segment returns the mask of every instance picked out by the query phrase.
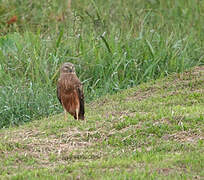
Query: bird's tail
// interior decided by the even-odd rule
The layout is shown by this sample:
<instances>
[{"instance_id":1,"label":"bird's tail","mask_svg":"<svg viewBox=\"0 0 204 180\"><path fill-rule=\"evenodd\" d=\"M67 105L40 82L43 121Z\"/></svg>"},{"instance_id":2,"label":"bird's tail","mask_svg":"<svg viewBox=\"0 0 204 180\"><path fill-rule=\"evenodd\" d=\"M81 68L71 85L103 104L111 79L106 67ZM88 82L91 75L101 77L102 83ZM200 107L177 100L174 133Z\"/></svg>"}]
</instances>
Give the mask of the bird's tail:
<instances>
[{"instance_id":1,"label":"bird's tail","mask_svg":"<svg viewBox=\"0 0 204 180\"><path fill-rule=\"evenodd\" d=\"M85 119L84 115L79 115L79 119L84 120Z\"/></svg>"},{"instance_id":2,"label":"bird's tail","mask_svg":"<svg viewBox=\"0 0 204 180\"><path fill-rule=\"evenodd\" d=\"M82 120L86 119L85 118L83 114L79 114L79 117L78 118ZM74 118L77 119L76 115L74 115Z\"/></svg>"}]
</instances>

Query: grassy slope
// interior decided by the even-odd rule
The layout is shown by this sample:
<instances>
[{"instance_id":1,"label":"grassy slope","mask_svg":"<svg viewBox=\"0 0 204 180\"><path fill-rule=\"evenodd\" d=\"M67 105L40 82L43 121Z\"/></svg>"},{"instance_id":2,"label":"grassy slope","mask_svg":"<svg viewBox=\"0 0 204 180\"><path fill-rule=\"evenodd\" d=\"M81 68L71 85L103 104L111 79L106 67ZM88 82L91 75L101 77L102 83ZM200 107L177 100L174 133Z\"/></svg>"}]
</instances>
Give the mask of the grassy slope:
<instances>
[{"instance_id":1,"label":"grassy slope","mask_svg":"<svg viewBox=\"0 0 204 180\"><path fill-rule=\"evenodd\" d=\"M0 128L8 127L11 125L16 125L36 119L40 119L49 115L57 114L61 111L56 95L56 83L58 76L58 71L61 64L68 61L74 63L80 80L84 83L84 90L86 94L86 102L90 102L106 94L112 94L147 81L164 77L175 72L179 73L198 65L204 65L204 1L186 0L113 0L106 1L98 0L73 0L71 11L67 7L67 0L32 1L30 0L0 0ZM17 21L9 25L8 21L17 16Z\"/></svg>"},{"instance_id":2,"label":"grassy slope","mask_svg":"<svg viewBox=\"0 0 204 180\"><path fill-rule=\"evenodd\" d=\"M4 179L8 178L17 179L54 179L58 178L91 179L122 179L126 178L135 179L196 179L200 179L204 178L204 150L203 146L204 134L204 67L197 67L196 69L179 75L175 74L163 79L146 83L134 88L129 89L115 95L107 96L100 99L87 105L86 122L82 121L75 121L71 116L65 121L62 114L45 119L32 122L22 126L5 129L0 130L0 178Z\"/></svg>"}]
</instances>

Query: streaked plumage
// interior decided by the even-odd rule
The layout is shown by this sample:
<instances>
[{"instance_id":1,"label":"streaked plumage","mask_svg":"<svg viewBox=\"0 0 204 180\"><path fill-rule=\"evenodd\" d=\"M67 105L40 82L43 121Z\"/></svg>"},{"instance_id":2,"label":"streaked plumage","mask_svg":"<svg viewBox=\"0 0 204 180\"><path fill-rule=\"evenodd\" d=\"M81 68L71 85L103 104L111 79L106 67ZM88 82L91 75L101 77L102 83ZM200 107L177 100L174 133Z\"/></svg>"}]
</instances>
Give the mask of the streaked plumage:
<instances>
[{"instance_id":1,"label":"streaked plumage","mask_svg":"<svg viewBox=\"0 0 204 180\"><path fill-rule=\"evenodd\" d=\"M65 119L66 117L66 112L68 112L76 119L82 119L83 121L85 112L84 109L84 100L83 87L80 81L76 75L74 65L70 63L64 63L60 69L60 76L58 80L57 87L57 96L64 109L65 113Z\"/></svg>"}]
</instances>

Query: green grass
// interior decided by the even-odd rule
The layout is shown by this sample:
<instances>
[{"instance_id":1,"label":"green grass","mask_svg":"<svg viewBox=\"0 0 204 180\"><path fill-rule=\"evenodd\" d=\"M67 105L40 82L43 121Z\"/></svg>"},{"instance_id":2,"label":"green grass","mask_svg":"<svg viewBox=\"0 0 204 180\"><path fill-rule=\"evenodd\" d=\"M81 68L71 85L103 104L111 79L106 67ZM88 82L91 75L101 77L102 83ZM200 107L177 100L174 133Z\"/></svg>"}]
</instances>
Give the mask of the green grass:
<instances>
[{"instance_id":1,"label":"green grass","mask_svg":"<svg viewBox=\"0 0 204 180\"><path fill-rule=\"evenodd\" d=\"M170 179L204 179L204 113L204 67L202 66L180 74L174 74L167 77L141 84L139 86L125 90L113 95L107 95L96 100L86 104L86 121L76 121L70 115L66 121L63 114L54 115L40 120L36 120L17 127L12 127L0 130L0 179Z\"/></svg>"},{"instance_id":2,"label":"green grass","mask_svg":"<svg viewBox=\"0 0 204 180\"><path fill-rule=\"evenodd\" d=\"M60 1L56 0L46 1L19 1L0 0L0 128L7 127L11 125L18 125L36 119L59 113L62 109L56 97L56 83L58 76L58 69L63 62L69 61L76 64L77 74L83 83L87 102L91 101L106 94L113 94L127 88L132 87L144 82L166 76L174 72L181 72L194 66L204 64L203 51L204 31L203 27L204 21L204 5L203 1L186 0L184 1L170 0L165 1L157 0L130 0L124 1L120 0L104 1L90 1L86 0L82 1L76 0L72 1L72 9L67 9L67 0ZM17 21L12 24L7 23L13 16L17 16Z\"/></svg>"}]
</instances>

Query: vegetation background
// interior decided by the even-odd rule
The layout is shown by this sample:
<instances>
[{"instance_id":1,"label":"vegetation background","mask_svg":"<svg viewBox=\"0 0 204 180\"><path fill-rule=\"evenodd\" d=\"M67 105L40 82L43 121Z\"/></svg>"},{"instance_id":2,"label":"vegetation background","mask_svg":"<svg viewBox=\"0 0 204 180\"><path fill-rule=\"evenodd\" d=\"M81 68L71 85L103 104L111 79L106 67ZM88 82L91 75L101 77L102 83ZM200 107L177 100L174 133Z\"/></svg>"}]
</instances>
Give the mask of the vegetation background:
<instances>
[{"instance_id":1,"label":"vegetation background","mask_svg":"<svg viewBox=\"0 0 204 180\"><path fill-rule=\"evenodd\" d=\"M76 0L72 1L72 5L69 9L67 0L47 0L35 1L29 0L25 1L21 0L0 0L0 128L16 125L53 114L59 113L62 110L56 98L56 83L58 76L58 69L63 62L69 61L75 64L78 76L84 84L84 88L86 96L86 101L89 102L105 94L111 94L119 91L139 84L148 80L166 76L173 72L181 72L194 66L204 64L204 1L196 0L187 0L183 1L173 0L109 0L105 1L93 0Z\"/></svg>"},{"instance_id":2,"label":"vegetation background","mask_svg":"<svg viewBox=\"0 0 204 180\"><path fill-rule=\"evenodd\" d=\"M198 0L73 0L70 6L67 0L0 0L0 179L26 179L143 179L204 179L204 62L204 1ZM70 117L65 120L63 116L61 107L56 96L56 84L58 77L60 64L69 61L74 63L79 77L83 83L86 97L86 121L77 121Z\"/></svg>"}]
</instances>

